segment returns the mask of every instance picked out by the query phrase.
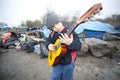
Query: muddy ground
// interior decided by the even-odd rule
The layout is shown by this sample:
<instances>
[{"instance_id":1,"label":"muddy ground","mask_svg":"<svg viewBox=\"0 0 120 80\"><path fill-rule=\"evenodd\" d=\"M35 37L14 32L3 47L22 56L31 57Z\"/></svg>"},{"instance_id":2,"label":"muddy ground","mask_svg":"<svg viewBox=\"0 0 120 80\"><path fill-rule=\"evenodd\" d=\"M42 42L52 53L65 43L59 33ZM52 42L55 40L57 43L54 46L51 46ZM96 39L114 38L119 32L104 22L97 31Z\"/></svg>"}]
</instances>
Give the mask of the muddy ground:
<instances>
[{"instance_id":1,"label":"muddy ground","mask_svg":"<svg viewBox=\"0 0 120 80\"><path fill-rule=\"evenodd\" d=\"M47 58L41 59L40 60L40 56L37 54L31 53L27 53L24 51L17 51L14 49L6 49L8 50L1 49L1 51L8 51L4 53L0 53L0 80L50 80L51 72L52 72L52 68L48 66L47 62ZM73 80L120 80L120 66L119 61L120 63L120 58L111 58L107 57L97 58L93 57L90 53L88 53L83 56L77 56L76 64L74 74ZM114 45L115 43L120 49L120 41L114 41ZM81 51L76 52L79 54L80 52Z\"/></svg>"}]
</instances>

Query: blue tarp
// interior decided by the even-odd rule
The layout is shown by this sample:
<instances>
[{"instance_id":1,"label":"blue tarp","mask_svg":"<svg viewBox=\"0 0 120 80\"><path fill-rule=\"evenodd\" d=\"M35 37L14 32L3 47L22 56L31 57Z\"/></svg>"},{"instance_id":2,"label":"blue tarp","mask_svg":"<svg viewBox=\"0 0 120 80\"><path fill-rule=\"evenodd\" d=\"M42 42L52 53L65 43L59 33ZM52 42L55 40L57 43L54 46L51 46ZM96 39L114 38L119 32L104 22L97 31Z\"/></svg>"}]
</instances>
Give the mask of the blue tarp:
<instances>
[{"instance_id":1,"label":"blue tarp","mask_svg":"<svg viewBox=\"0 0 120 80\"><path fill-rule=\"evenodd\" d=\"M106 32L102 31L89 30L85 29L84 32L86 38L95 38L102 39L102 41L105 37Z\"/></svg>"},{"instance_id":2,"label":"blue tarp","mask_svg":"<svg viewBox=\"0 0 120 80\"><path fill-rule=\"evenodd\" d=\"M51 33L50 28L49 30L47 26L43 26L42 28L43 34L44 32L44 37L48 38L50 33Z\"/></svg>"},{"instance_id":3,"label":"blue tarp","mask_svg":"<svg viewBox=\"0 0 120 80\"><path fill-rule=\"evenodd\" d=\"M3 26L2 25L1 30L7 30L9 28L7 26Z\"/></svg>"},{"instance_id":4,"label":"blue tarp","mask_svg":"<svg viewBox=\"0 0 120 80\"><path fill-rule=\"evenodd\" d=\"M115 25L115 29L119 31L120 31L120 24L116 26Z\"/></svg>"},{"instance_id":5,"label":"blue tarp","mask_svg":"<svg viewBox=\"0 0 120 80\"><path fill-rule=\"evenodd\" d=\"M70 30L71 26L70 24L66 24L65 26L68 30L69 28Z\"/></svg>"},{"instance_id":6,"label":"blue tarp","mask_svg":"<svg viewBox=\"0 0 120 80\"><path fill-rule=\"evenodd\" d=\"M113 34L120 34L120 32L116 30L115 30L113 26L109 24L100 22L98 21L92 21L90 22L86 22L82 24L79 25L75 30L76 33L79 34L83 32L84 30L84 29L98 31L102 31Z\"/></svg>"}]
</instances>

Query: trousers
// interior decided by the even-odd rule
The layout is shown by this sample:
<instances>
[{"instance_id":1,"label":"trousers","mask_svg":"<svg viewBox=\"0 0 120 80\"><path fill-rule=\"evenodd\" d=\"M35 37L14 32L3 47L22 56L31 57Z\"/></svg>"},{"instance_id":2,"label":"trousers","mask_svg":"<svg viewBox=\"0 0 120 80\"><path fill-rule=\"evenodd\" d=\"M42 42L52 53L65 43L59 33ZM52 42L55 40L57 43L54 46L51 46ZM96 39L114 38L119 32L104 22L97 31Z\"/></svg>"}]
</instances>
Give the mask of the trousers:
<instances>
[{"instance_id":1,"label":"trousers","mask_svg":"<svg viewBox=\"0 0 120 80\"><path fill-rule=\"evenodd\" d=\"M65 65L61 65L53 66L52 77L51 75L51 80L72 80L73 76L74 69L75 65L75 63L70 63L72 64Z\"/></svg>"}]
</instances>

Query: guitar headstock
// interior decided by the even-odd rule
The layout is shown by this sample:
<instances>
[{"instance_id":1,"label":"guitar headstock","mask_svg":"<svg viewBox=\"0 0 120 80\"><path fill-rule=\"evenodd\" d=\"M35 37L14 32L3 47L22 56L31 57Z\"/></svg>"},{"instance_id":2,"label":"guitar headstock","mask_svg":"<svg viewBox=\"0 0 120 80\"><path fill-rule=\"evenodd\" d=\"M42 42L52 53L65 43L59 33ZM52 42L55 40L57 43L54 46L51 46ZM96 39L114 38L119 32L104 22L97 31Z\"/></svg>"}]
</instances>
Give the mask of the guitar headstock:
<instances>
[{"instance_id":1,"label":"guitar headstock","mask_svg":"<svg viewBox=\"0 0 120 80\"><path fill-rule=\"evenodd\" d=\"M80 23L84 22L92 17L96 14L100 12L103 8L101 3L97 3L99 4L95 4L86 12L76 21L79 23Z\"/></svg>"}]
</instances>

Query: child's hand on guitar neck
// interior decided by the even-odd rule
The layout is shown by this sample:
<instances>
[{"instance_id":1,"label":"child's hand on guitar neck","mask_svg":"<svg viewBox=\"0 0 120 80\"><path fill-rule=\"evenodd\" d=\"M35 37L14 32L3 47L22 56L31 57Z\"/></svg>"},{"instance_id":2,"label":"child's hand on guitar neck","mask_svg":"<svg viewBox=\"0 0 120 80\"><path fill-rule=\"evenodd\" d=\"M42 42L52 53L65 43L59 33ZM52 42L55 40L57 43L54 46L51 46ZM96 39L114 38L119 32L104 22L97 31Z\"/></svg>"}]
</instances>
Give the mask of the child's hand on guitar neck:
<instances>
[{"instance_id":1,"label":"child's hand on guitar neck","mask_svg":"<svg viewBox=\"0 0 120 80\"><path fill-rule=\"evenodd\" d=\"M73 35L72 33L69 37L67 34L61 34L61 36L59 36L59 38L61 42L62 43L68 45L70 45L73 41Z\"/></svg>"}]
</instances>

